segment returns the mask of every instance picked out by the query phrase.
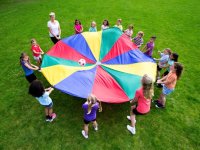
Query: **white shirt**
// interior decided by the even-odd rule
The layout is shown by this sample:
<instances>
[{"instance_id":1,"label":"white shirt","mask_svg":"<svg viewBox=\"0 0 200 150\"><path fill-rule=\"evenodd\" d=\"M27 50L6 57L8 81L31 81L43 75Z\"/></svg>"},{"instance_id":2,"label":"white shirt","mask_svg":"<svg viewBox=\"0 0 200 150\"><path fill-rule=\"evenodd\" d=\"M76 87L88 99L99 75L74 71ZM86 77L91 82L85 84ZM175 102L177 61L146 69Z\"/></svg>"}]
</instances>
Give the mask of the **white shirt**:
<instances>
[{"instance_id":1,"label":"white shirt","mask_svg":"<svg viewBox=\"0 0 200 150\"><path fill-rule=\"evenodd\" d=\"M39 102L41 105L45 105L45 106L50 104L51 102L52 104L52 100L49 96L49 92L45 92L41 97L36 97L36 98Z\"/></svg>"},{"instance_id":2,"label":"white shirt","mask_svg":"<svg viewBox=\"0 0 200 150\"><path fill-rule=\"evenodd\" d=\"M50 20L49 22L48 20L47 27L51 29L52 33L57 36L58 34L59 36L59 28L60 26L58 21L56 20L55 19L53 24ZM54 37L50 32L49 31L49 36L52 37Z\"/></svg>"},{"instance_id":3,"label":"white shirt","mask_svg":"<svg viewBox=\"0 0 200 150\"><path fill-rule=\"evenodd\" d=\"M108 26L102 25L101 28L103 30L108 29L110 27Z\"/></svg>"}]
</instances>

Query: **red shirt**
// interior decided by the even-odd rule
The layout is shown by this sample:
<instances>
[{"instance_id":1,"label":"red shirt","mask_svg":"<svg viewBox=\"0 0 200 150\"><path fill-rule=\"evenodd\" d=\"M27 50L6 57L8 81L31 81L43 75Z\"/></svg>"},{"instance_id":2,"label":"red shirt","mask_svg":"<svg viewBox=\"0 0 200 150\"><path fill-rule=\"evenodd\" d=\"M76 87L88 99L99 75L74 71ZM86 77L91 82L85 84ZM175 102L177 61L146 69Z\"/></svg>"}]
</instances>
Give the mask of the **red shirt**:
<instances>
[{"instance_id":1,"label":"red shirt","mask_svg":"<svg viewBox=\"0 0 200 150\"><path fill-rule=\"evenodd\" d=\"M31 49L33 53L33 56L37 57L41 55L39 54L34 53L35 50L37 52L41 52L41 49L39 45L32 45ZM33 50L34 50L34 51L33 51Z\"/></svg>"},{"instance_id":2,"label":"red shirt","mask_svg":"<svg viewBox=\"0 0 200 150\"><path fill-rule=\"evenodd\" d=\"M138 112L143 113L141 114L148 113L150 111L151 101L150 99L146 99L143 94L143 88L141 88L137 90L135 96L135 98L139 99L138 100L138 104L137 108L136 108Z\"/></svg>"}]
</instances>

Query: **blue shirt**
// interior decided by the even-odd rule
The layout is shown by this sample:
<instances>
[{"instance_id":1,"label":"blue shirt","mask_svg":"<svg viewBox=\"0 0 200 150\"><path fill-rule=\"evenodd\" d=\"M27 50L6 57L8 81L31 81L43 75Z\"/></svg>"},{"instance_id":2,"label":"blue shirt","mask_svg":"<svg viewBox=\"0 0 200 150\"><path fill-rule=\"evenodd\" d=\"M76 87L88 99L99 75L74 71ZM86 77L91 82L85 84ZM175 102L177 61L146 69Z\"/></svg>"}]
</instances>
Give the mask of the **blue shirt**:
<instances>
[{"instance_id":1,"label":"blue shirt","mask_svg":"<svg viewBox=\"0 0 200 150\"><path fill-rule=\"evenodd\" d=\"M25 66L26 63L29 63L25 61L22 61L21 64L25 74L25 76L28 76L32 74L33 72L34 71L30 69Z\"/></svg>"},{"instance_id":2,"label":"blue shirt","mask_svg":"<svg viewBox=\"0 0 200 150\"><path fill-rule=\"evenodd\" d=\"M97 32L97 31L96 27L90 27L89 30L89 32Z\"/></svg>"},{"instance_id":3,"label":"blue shirt","mask_svg":"<svg viewBox=\"0 0 200 150\"><path fill-rule=\"evenodd\" d=\"M174 64L174 60L169 59L168 61L169 67L167 69L168 72L170 72L170 67Z\"/></svg>"},{"instance_id":4,"label":"blue shirt","mask_svg":"<svg viewBox=\"0 0 200 150\"><path fill-rule=\"evenodd\" d=\"M44 106L51 104L52 102L52 100L49 96L49 92L45 92L41 97L36 97L36 98L39 102L41 105L46 105Z\"/></svg>"}]
</instances>

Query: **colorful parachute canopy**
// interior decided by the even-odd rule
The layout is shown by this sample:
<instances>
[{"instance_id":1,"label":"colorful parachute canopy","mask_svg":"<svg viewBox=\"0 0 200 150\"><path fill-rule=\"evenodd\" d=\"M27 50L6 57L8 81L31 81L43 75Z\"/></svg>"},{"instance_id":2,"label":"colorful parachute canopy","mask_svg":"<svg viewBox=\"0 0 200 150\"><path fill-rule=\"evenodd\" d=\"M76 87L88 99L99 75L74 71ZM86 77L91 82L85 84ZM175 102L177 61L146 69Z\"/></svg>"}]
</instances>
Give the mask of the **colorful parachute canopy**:
<instances>
[{"instance_id":1,"label":"colorful parachute canopy","mask_svg":"<svg viewBox=\"0 0 200 150\"><path fill-rule=\"evenodd\" d=\"M68 37L63 39L53 46L45 55L42 64L42 72L51 85L63 92L78 97L85 98L92 93L99 99L104 102L111 103L119 103L126 102L133 98L137 89L141 86L141 79L144 74L147 74L155 80L156 70L156 63L150 58L142 53L130 40L126 35L117 28L111 28L109 29L97 32L86 32ZM79 63L79 59L84 59L86 63L83 67Z\"/></svg>"}]
</instances>

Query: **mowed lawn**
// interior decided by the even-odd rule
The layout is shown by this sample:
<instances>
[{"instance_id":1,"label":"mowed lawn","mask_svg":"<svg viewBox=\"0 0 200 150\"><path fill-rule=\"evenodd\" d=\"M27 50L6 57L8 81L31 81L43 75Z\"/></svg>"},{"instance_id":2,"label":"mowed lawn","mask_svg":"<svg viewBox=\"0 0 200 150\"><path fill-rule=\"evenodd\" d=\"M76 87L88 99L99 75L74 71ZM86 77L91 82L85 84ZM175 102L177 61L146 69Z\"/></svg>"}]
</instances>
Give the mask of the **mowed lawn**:
<instances>
[{"instance_id":1,"label":"mowed lawn","mask_svg":"<svg viewBox=\"0 0 200 150\"><path fill-rule=\"evenodd\" d=\"M200 55L199 45L200 37L200 0L169 0L165 1L161 0L109 0L105 1L75 0L6 0L0 0L0 50L0 138L0 149L10 150L19 149L73 149L77 150L88 149L104 150L111 149L115 150L138 149L156 149L160 150L179 149L187 149L191 150L200 148L200 115L199 111L200 101L199 93L200 87L199 73ZM44 121L44 108L32 97L27 93L29 84L25 79L21 66L19 64L19 56L22 51L28 52L33 63L32 55L30 49L30 39L34 37L46 53L53 45L48 36L47 23L49 19L48 13L52 11L56 12L56 18L60 23L62 31L62 37L66 37L74 34L73 25L75 19L80 19L84 27L84 31L88 31L91 21L95 20L99 31L102 21L106 18L110 21L110 25L113 26L118 18L122 18L124 30L130 23L134 24L134 36L140 30L145 31L144 41L146 43L151 35L157 35L156 45L154 53L154 57L158 57L157 51L169 47L180 55L179 61L184 64L185 69L182 78L178 81L176 89L174 93L167 97L167 108L162 110L156 108L152 105L151 111L147 116L137 116L136 136L132 136L125 127L130 122L125 118L129 113L130 103L118 104L103 104L103 112L98 114L99 131L95 133L90 125L89 140L84 139L81 134L83 123L82 119L83 113L81 106L85 100L67 95L57 90L54 91L51 96L54 102L54 109L57 114L57 118L51 124ZM36 72L37 77L44 82L45 86L50 86L41 73ZM155 95L154 99L158 98L160 91L155 87Z\"/></svg>"}]
</instances>

